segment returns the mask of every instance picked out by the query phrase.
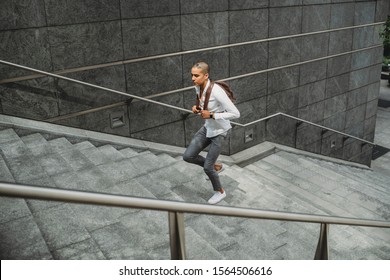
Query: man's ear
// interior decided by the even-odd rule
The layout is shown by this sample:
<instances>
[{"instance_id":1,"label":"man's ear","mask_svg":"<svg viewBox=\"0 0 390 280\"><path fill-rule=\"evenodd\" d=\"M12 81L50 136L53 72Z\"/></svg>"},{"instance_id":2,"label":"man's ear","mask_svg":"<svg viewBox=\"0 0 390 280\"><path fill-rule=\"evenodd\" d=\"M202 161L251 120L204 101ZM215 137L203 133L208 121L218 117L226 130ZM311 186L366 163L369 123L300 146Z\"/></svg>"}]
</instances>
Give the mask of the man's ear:
<instances>
[{"instance_id":1,"label":"man's ear","mask_svg":"<svg viewBox=\"0 0 390 280\"><path fill-rule=\"evenodd\" d=\"M206 73L205 76L206 79L210 78L209 77L209 73Z\"/></svg>"}]
</instances>

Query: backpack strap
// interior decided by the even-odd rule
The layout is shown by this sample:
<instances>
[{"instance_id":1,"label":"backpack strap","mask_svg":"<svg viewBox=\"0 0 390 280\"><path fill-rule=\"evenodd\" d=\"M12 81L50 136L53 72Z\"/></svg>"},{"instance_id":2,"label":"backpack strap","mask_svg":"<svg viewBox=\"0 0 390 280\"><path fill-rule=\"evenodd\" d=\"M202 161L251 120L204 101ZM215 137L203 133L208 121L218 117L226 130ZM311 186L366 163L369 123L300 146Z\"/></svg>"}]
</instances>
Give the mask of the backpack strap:
<instances>
[{"instance_id":1,"label":"backpack strap","mask_svg":"<svg viewBox=\"0 0 390 280\"><path fill-rule=\"evenodd\" d=\"M200 98L197 93L196 98L196 109L198 110L202 109L200 107Z\"/></svg>"},{"instance_id":2,"label":"backpack strap","mask_svg":"<svg viewBox=\"0 0 390 280\"><path fill-rule=\"evenodd\" d=\"M207 110L208 104L210 98L211 92L213 88L214 84L214 81L210 80L210 84L206 92L204 103L203 110Z\"/></svg>"}]
</instances>

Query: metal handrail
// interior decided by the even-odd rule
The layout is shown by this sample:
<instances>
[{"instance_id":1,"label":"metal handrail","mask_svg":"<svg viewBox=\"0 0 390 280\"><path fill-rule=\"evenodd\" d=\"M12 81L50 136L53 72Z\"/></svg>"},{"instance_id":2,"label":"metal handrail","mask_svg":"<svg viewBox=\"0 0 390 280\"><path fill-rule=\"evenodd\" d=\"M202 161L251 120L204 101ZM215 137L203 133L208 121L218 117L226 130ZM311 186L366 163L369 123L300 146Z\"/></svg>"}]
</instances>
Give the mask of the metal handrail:
<instances>
[{"instance_id":1,"label":"metal handrail","mask_svg":"<svg viewBox=\"0 0 390 280\"><path fill-rule=\"evenodd\" d=\"M1 60L0 59L0 64L3 64L30 71L39 73L56 78L65 80L79 84L114 93L130 97L138 100L155 104L177 110L188 113L192 113L193 111L179 107L161 102L153 100L147 97L142 97L127 93L92 84L63 76L40 70L25 66ZM239 123L231 121L232 124L241 127L247 127L254 124L267 120L280 115L302 122L324 129L343 135L347 137L352 138L371 145L375 146L376 144L370 141L339 131L323 126L314 123L309 121L286 114L287 113L278 112L278 113L244 124ZM249 75L256 75L252 73L258 74L267 71L285 68L287 66L264 70L243 75L238 76L241 77ZM101 108L112 108L113 106L117 106L125 104L125 102L118 102L120 103L109 105L104 106ZM61 120L61 116L45 120L50 122ZM88 110L88 112L93 112L98 110L97 108ZM78 116L77 112L70 115L73 116ZM298 65L305 63L304 62L293 64ZM174 92L182 91L183 89L179 89ZM184 90L190 89L194 87L189 87ZM233 77L222 80L228 80ZM365 48L368 49L375 47ZM318 59L314 59L317 61ZM239 77L237 76L233 78Z\"/></svg>"},{"instance_id":2,"label":"metal handrail","mask_svg":"<svg viewBox=\"0 0 390 280\"><path fill-rule=\"evenodd\" d=\"M229 48L253 44L280 40L307 36L340 31L379 25L385 23L384 21L382 22L377 22L366 24L324 30L283 36L261 39L237 43L228 44L211 47L197 49L178 52L156 55L114 62L109 63L105 63L97 65L86 66L61 70L53 72L56 74L66 74L109 67L128 64L132 63L141 62L163 58L182 55L191 54L208 51L217 50L225 48ZM32 75L1 80L0 79L0 84L21 81L43 77L45 76L43 73L38 75Z\"/></svg>"},{"instance_id":3,"label":"metal handrail","mask_svg":"<svg viewBox=\"0 0 390 280\"><path fill-rule=\"evenodd\" d=\"M182 212L197 214L228 216L246 218L254 218L276 220L295 222L320 223L372 227L381 227L390 228L390 221L383 221L342 217L336 217L321 215L305 214L262 210L238 207L209 205L193 203L145 198L103 193L51 188L47 187L42 187L24 184L6 183L0 182L0 194L10 196L36 199L53 200L65 202L84 203L98 205L124 207L137 208L151 210Z\"/></svg>"},{"instance_id":4,"label":"metal handrail","mask_svg":"<svg viewBox=\"0 0 390 280\"><path fill-rule=\"evenodd\" d=\"M172 258L177 258L185 259L184 228L184 220L181 214L188 213L234 217L260 219L274 220L294 222L315 223L321 224L320 236L317 248L316 258L328 258L327 248L328 224L371 227L390 228L390 222L384 221L317 215L272 211L226 206L215 206L200 204L145 198L82 191L58 189L11 183L0 183L0 195L5 196L36 199L51 200L66 202L117 207L124 207L153 210L169 212L171 249Z\"/></svg>"},{"instance_id":5,"label":"metal handrail","mask_svg":"<svg viewBox=\"0 0 390 280\"><path fill-rule=\"evenodd\" d=\"M311 125L315 126L324 130L334 132L353 139L369 144L373 146L377 146L376 145L375 143L349 134L339 131L320 125L303 119L286 114L286 113L279 112L272 115L262 118L246 124L240 126L246 127L257 123L263 121L270 119L277 116L283 116L299 121L297 122L302 122Z\"/></svg>"},{"instance_id":6,"label":"metal handrail","mask_svg":"<svg viewBox=\"0 0 390 280\"><path fill-rule=\"evenodd\" d=\"M189 113L192 113L192 111L182 108L164 103L142 97L135 95L127 93L112 89L107 88L89 83L78 80L52 73L25 66L17 64L2 60L0 60L0 63L3 64L14 67L34 72L64 80L87 86L98 89L122 95L143 101L151 103L160 105L166 107L182 111Z\"/></svg>"}]
</instances>

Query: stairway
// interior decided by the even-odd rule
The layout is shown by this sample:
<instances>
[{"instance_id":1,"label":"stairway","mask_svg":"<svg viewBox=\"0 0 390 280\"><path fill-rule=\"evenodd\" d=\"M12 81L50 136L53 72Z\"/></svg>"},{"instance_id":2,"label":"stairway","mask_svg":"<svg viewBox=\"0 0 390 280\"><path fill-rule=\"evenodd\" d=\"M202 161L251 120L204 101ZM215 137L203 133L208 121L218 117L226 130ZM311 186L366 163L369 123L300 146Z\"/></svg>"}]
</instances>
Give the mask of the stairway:
<instances>
[{"instance_id":1,"label":"stairway","mask_svg":"<svg viewBox=\"0 0 390 280\"><path fill-rule=\"evenodd\" d=\"M38 133L22 133L11 128L3 128L0 132L0 181L22 183L57 188L125 195L205 204L213 192L201 168L184 162L165 153L155 154L149 151L79 140L71 141L67 138ZM76 204L28 199L0 197L0 259L170 259L167 212ZM219 205L269 210L383 220L390 220L390 202L389 177L368 169L358 168L282 151L277 152L245 167L229 166L221 174L221 181L229 196ZM319 224L314 224L189 214L185 214L187 259L313 259L319 235ZM331 259L390 259L390 229L338 226L330 226L329 246Z\"/></svg>"}]
</instances>

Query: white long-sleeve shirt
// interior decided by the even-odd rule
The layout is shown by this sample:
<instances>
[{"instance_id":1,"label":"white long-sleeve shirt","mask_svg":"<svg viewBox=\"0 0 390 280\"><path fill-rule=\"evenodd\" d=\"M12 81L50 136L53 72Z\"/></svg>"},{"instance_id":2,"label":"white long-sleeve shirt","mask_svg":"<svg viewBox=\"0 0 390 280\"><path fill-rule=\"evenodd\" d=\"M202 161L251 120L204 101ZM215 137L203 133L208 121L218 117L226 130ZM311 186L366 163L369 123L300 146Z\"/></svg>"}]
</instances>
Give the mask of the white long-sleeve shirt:
<instances>
[{"instance_id":1,"label":"white long-sleeve shirt","mask_svg":"<svg viewBox=\"0 0 390 280\"><path fill-rule=\"evenodd\" d=\"M215 82L211 92L207 110L214 113L214 119L205 119L205 126L207 130L207 137L210 138L227 132L231 128L230 119L240 118L240 113L236 107L222 88L217 84ZM200 101L200 107L203 108L205 98L207 90L210 85L210 80L208 80L207 84L204 90L203 89L202 97ZM195 85L196 93L199 97L200 91L200 87Z\"/></svg>"}]
</instances>

